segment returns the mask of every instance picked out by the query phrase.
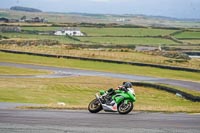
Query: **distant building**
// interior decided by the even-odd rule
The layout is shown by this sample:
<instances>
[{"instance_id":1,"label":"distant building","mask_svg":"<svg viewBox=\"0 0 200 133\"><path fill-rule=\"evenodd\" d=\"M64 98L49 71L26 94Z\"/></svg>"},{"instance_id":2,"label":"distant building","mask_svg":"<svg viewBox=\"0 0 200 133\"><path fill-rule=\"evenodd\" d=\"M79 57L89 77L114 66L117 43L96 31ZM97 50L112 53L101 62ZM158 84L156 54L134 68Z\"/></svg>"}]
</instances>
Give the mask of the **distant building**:
<instances>
[{"instance_id":1,"label":"distant building","mask_svg":"<svg viewBox=\"0 0 200 133\"><path fill-rule=\"evenodd\" d=\"M125 18L119 18L115 20L118 22L125 22Z\"/></svg>"},{"instance_id":2,"label":"distant building","mask_svg":"<svg viewBox=\"0 0 200 133\"><path fill-rule=\"evenodd\" d=\"M47 20L43 18L37 17L33 18L30 20L33 22L42 23L47 22Z\"/></svg>"},{"instance_id":3,"label":"distant building","mask_svg":"<svg viewBox=\"0 0 200 133\"><path fill-rule=\"evenodd\" d=\"M123 18L119 18L115 20L118 22L123 22L130 21L130 19Z\"/></svg>"},{"instance_id":4,"label":"distant building","mask_svg":"<svg viewBox=\"0 0 200 133\"><path fill-rule=\"evenodd\" d=\"M158 47L148 46L136 46L135 50L138 51L152 51L159 50L159 48Z\"/></svg>"},{"instance_id":5,"label":"distant building","mask_svg":"<svg viewBox=\"0 0 200 133\"><path fill-rule=\"evenodd\" d=\"M24 17L21 17L19 21L22 22L35 23L42 23L49 22L44 18L36 17L29 19L28 20L26 16L22 16Z\"/></svg>"},{"instance_id":6,"label":"distant building","mask_svg":"<svg viewBox=\"0 0 200 133\"><path fill-rule=\"evenodd\" d=\"M0 20L0 22L8 23L9 21L9 19L7 18L1 17Z\"/></svg>"},{"instance_id":7,"label":"distant building","mask_svg":"<svg viewBox=\"0 0 200 133\"><path fill-rule=\"evenodd\" d=\"M20 18L20 22L25 22L27 18L25 17L27 16L24 16Z\"/></svg>"},{"instance_id":8,"label":"distant building","mask_svg":"<svg viewBox=\"0 0 200 133\"><path fill-rule=\"evenodd\" d=\"M16 23L20 21L17 19L9 19L9 23Z\"/></svg>"},{"instance_id":9,"label":"distant building","mask_svg":"<svg viewBox=\"0 0 200 133\"><path fill-rule=\"evenodd\" d=\"M66 27L68 28L64 28L60 30L55 31L54 34L55 35L62 35L65 36L63 35L67 36L65 35L74 36L84 36L84 35L78 28Z\"/></svg>"},{"instance_id":10,"label":"distant building","mask_svg":"<svg viewBox=\"0 0 200 133\"><path fill-rule=\"evenodd\" d=\"M29 19L26 18L26 16L24 16L19 19L13 19L3 18L5 17L0 18L0 22L11 23L21 22L36 23L44 23L49 22L44 18L36 17Z\"/></svg>"},{"instance_id":11,"label":"distant building","mask_svg":"<svg viewBox=\"0 0 200 133\"><path fill-rule=\"evenodd\" d=\"M46 23L48 21L44 18L37 17L33 18L24 20L25 22L34 23Z\"/></svg>"},{"instance_id":12,"label":"distant building","mask_svg":"<svg viewBox=\"0 0 200 133\"><path fill-rule=\"evenodd\" d=\"M12 23L19 22L19 20L17 19L10 19L2 17L1 19L0 17L0 22L8 23Z\"/></svg>"}]
</instances>

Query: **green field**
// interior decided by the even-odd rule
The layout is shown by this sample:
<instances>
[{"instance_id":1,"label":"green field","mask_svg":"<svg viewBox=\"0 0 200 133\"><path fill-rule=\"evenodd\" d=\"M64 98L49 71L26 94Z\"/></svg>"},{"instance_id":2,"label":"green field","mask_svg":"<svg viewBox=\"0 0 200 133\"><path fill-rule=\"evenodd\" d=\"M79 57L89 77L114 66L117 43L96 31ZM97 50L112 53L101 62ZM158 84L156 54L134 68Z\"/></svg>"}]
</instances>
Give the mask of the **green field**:
<instances>
[{"instance_id":1,"label":"green field","mask_svg":"<svg viewBox=\"0 0 200 133\"><path fill-rule=\"evenodd\" d=\"M175 37L185 43L196 44L200 44L200 31L196 30L197 31L185 31L175 35L174 37Z\"/></svg>"},{"instance_id":2,"label":"green field","mask_svg":"<svg viewBox=\"0 0 200 133\"><path fill-rule=\"evenodd\" d=\"M116 45L150 45L154 46L163 45L176 45L179 44L171 40L162 38L141 37L75 37L81 40L79 41L77 41L72 39L65 36L61 36L45 35L30 34L20 33L0 33L0 35L8 37L11 39L38 39L36 40L43 39L56 40L60 42L60 43L69 44L99 44Z\"/></svg>"},{"instance_id":3,"label":"green field","mask_svg":"<svg viewBox=\"0 0 200 133\"><path fill-rule=\"evenodd\" d=\"M162 35L162 36L171 34L177 31L177 30L160 29L144 28L103 28L85 27L81 27L80 30L85 33L86 33L87 36L158 36ZM62 27L22 27L22 30L35 31L33 30L40 31L53 31L62 29Z\"/></svg>"},{"instance_id":4,"label":"green field","mask_svg":"<svg viewBox=\"0 0 200 133\"><path fill-rule=\"evenodd\" d=\"M178 79L194 81L200 82L200 74L195 72L178 71L174 70L169 70L157 68L149 67L134 66L130 65L123 64L105 63L101 62L87 61L68 59L64 59L60 58L59 59L55 58L42 57L38 56L22 55L16 54L12 54L0 52L0 61L9 62L27 63L34 64L48 65L52 66L67 67L85 69L91 70L95 70L111 72L123 73L140 75L149 76L160 77L165 78Z\"/></svg>"},{"instance_id":5,"label":"green field","mask_svg":"<svg viewBox=\"0 0 200 133\"><path fill-rule=\"evenodd\" d=\"M158 38L144 37L146 38L140 37L79 37L77 38L84 42L90 42L98 44L100 43L101 44L105 44L109 45L107 44L118 45L143 45L141 44L146 45L156 46L163 45L174 45L179 44L173 41L168 39Z\"/></svg>"},{"instance_id":6,"label":"green field","mask_svg":"<svg viewBox=\"0 0 200 133\"><path fill-rule=\"evenodd\" d=\"M74 37L76 38L80 40L81 41L71 39L71 38L63 36L46 35L42 35L23 33L1 33L1 35L8 37L12 39L20 38L25 39L45 39L56 40L60 42L60 43L69 44L93 44L114 45L149 45L153 46L164 45L179 45L179 43L169 39L163 38L163 36L169 36L173 33L179 31L177 30L162 29L146 28L103 28L85 27L81 27L80 30L87 36L79 37ZM31 31L39 31L43 32L48 31L53 31L58 30L63 28L61 27L54 27L48 26L50 27L22 27L22 30ZM178 33L175 37L179 35ZM181 32L180 35L182 34Z\"/></svg>"},{"instance_id":7,"label":"green field","mask_svg":"<svg viewBox=\"0 0 200 133\"><path fill-rule=\"evenodd\" d=\"M109 44L122 45L137 45L141 44L146 45L163 45L167 44L172 45L177 44L177 43L171 40L162 38L160 37L156 38L146 37L147 36L163 36L171 34L177 31L177 30L160 29L144 28L101 28L81 27L80 30L84 33L86 34L86 37L77 37L79 39L84 43L89 43L104 44L111 45ZM27 30L32 31L36 30L37 31L52 31L60 29L62 29L62 27L22 27L23 30ZM38 38L51 38L57 40L58 40L62 43L73 43L71 44L81 43L75 41L63 39L63 37L56 37L50 36L52 37L46 36L42 36ZM32 36L28 38L34 38L36 37ZM131 37L131 36L135 36L136 37ZM91 36L89 37L87 37L87 36ZM108 37L111 36L113 37Z\"/></svg>"},{"instance_id":8,"label":"green field","mask_svg":"<svg viewBox=\"0 0 200 133\"><path fill-rule=\"evenodd\" d=\"M175 45L180 44L172 40L166 39L161 36L168 36L180 30L167 29L145 28L105 28L85 27L80 27L80 30L87 36L83 37L76 37L82 41L82 43L96 44L117 45L149 45L153 46L162 45ZM175 38L180 39L180 41L187 43L195 44L199 44L200 36L200 32L196 29L192 29L195 31L185 31L174 35ZM58 30L63 28L61 27L54 27L48 26L50 27L22 27L22 30L35 31L53 31ZM67 40L60 37L55 37L44 36L38 38L52 38L56 40L58 40L62 43L65 43L80 44L80 42L74 41L67 39ZM153 37L158 37L156 38L151 38Z\"/></svg>"},{"instance_id":9,"label":"green field","mask_svg":"<svg viewBox=\"0 0 200 133\"><path fill-rule=\"evenodd\" d=\"M194 39L192 38L196 39L196 38L200 39L200 32L194 32L186 31L179 34L176 34L175 37L178 38L182 39L183 38Z\"/></svg>"},{"instance_id":10,"label":"green field","mask_svg":"<svg viewBox=\"0 0 200 133\"><path fill-rule=\"evenodd\" d=\"M88 35L89 36L155 36L164 35L168 35L172 33L178 31L176 30L159 29L145 28L81 28L81 32L82 31Z\"/></svg>"}]
</instances>

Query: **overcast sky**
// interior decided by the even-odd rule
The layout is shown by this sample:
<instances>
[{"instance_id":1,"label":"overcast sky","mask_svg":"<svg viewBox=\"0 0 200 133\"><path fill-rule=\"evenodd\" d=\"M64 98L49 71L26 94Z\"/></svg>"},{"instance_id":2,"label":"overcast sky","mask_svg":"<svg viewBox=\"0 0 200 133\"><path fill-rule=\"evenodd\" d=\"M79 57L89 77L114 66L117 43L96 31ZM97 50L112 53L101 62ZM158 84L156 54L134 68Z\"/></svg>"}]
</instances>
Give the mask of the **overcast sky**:
<instances>
[{"instance_id":1,"label":"overcast sky","mask_svg":"<svg viewBox=\"0 0 200 133\"><path fill-rule=\"evenodd\" d=\"M159 16L165 16L179 18L196 18L200 19L200 0L0 0L0 8L9 8L12 6L24 6L36 8L40 9L44 11L63 12L72 12L93 13L114 14L141 14Z\"/></svg>"}]
</instances>

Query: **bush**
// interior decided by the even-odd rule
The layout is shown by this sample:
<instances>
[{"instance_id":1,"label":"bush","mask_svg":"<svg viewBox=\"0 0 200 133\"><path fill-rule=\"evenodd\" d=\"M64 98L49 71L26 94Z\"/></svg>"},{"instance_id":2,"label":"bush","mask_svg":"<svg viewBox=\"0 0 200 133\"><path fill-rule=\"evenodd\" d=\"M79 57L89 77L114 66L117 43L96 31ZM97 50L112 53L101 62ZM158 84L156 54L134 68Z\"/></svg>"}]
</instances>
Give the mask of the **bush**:
<instances>
[{"instance_id":1,"label":"bush","mask_svg":"<svg viewBox=\"0 0 200 133\"><path fill-rule=\"evenodd\" d=\"M3 39L10 39L8 37L0 35L0 40Z\"/></svg>"},{"instance_id":2,"label":"bush","mask_svg":"<svg viewBox=\"0 0 200 133\"><path fill-rule=\"evenodd\" d=\"M74 37L69 35L66 35L67 38L77 41L80 41L80 39Z\"/></svg>"},{"instance_id":3,"label":"bush","mask_svg":"<svg viewBox=\"0 0 200 133\"><path fill-rule=\"evenodd\" d=\"M162 56L170 58L178 59L189 60L191 59L188 55L183 53L177 52L166 52L162 53Z\"/></svg>"},{"instance_id":4,"label":"bush","mask_svg":"<svg viewBox=\"0 0 200 133\"><path fill-rule=\"evenodd\" d=\"M59 43L59 42L55 40L2 40L1 39L0 44L15 44L19 46L28 46L35 45L33 46L44 45L49 45L47 46L58 45Z\"/></svg>"}]
</instances>

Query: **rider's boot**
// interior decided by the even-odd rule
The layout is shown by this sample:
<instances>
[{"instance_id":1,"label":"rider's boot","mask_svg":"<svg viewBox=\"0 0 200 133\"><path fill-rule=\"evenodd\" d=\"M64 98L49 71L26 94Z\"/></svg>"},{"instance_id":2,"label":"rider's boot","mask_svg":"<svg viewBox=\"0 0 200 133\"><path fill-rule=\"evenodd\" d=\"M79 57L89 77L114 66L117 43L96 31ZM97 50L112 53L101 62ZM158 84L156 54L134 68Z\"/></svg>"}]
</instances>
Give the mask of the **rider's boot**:
<instances>
[{"instance_id":1,"label":"rider's boot","mask_svg":"<svg viewBox=\"0 0 200 133\"><path fill-rule=\"evenodd\" d=\"M113 100L110 102L106 104L110 106L111 106L115 105L115 101Z\"/></svg>"}]
</instances>

